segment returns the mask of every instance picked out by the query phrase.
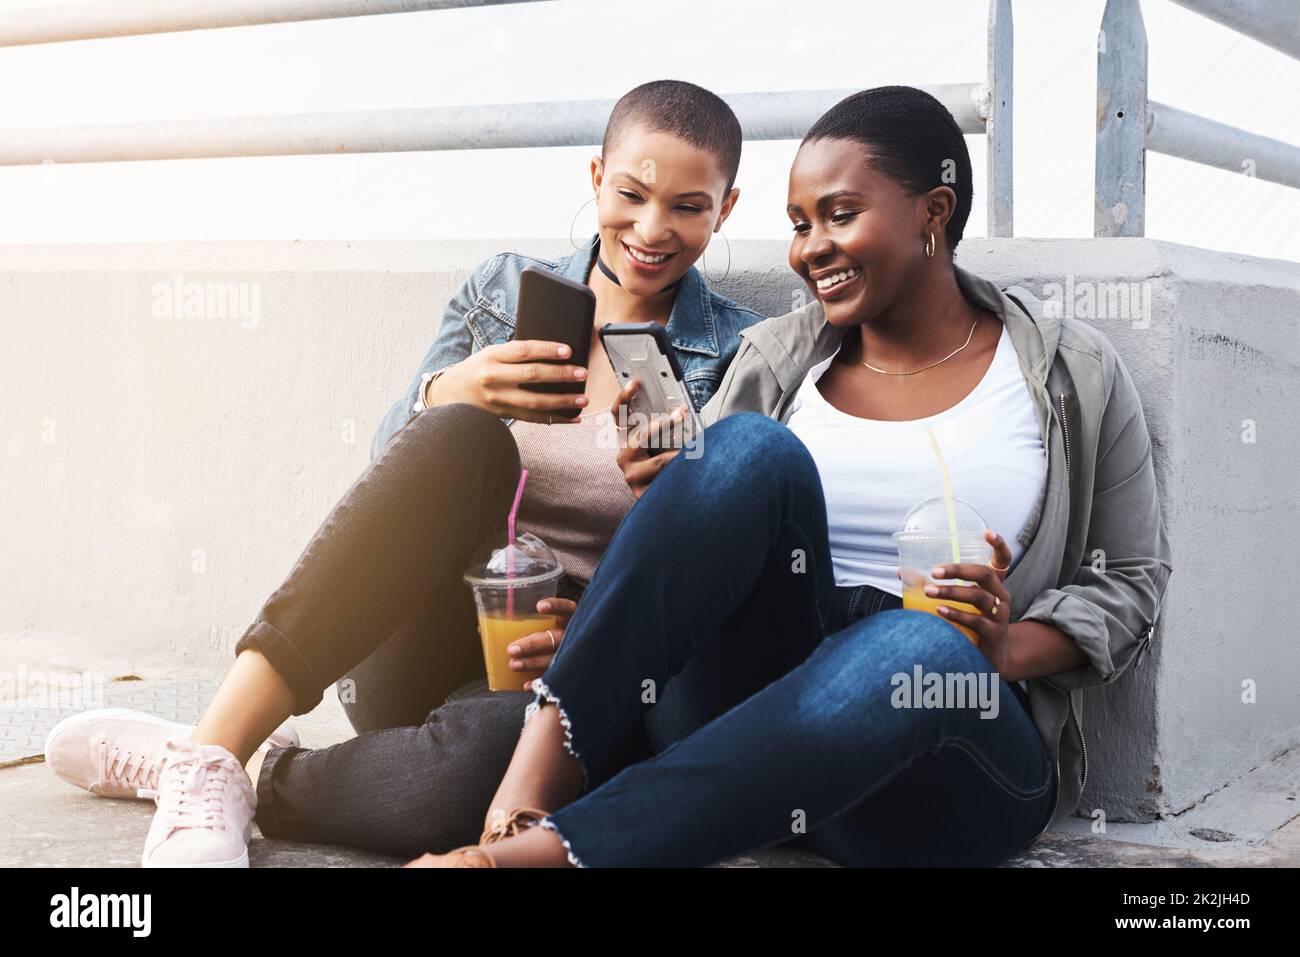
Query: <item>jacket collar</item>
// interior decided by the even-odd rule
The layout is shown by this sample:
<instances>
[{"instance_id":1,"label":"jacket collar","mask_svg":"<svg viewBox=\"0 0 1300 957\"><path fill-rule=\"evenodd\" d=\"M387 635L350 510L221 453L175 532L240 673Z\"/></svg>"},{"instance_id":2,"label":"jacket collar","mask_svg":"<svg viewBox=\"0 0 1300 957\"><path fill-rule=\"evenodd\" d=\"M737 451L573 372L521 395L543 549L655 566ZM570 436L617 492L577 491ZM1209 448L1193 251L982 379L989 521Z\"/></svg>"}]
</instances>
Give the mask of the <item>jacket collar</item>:
<instances>
[{"instance_id":1,"label":"jacket collar","mask_svg":"<svg viewBox=\"0 0 1300 957\"><path fill-rule=\"evenodd\" d=\"M990 281L954 265L954 274L959 287L967 299L992 311L1004 321L1021 362L1022 371L1040 386L1045 386L1048 372L1055 359L1060 333L1060 317L1046 314L1040 300L1025 288L1017 286L1009 287L1005 292Z\"/></svg>"},{"instance_id":2,"label":"jacket collar","mask_svg":"<svg viewBox=\"0 0 1300 957\"><path fill-rule=\"evenodd\" d=\"M683 276L678 285L666 329L672 344L676 349L718 358L720 354L711 293L699 271L692 265ZM579 249L558 263L558 272L568 278L585 285L593 268L599 244L599 232L591 237L589 247Z\"/></svg>"}]
</instances>

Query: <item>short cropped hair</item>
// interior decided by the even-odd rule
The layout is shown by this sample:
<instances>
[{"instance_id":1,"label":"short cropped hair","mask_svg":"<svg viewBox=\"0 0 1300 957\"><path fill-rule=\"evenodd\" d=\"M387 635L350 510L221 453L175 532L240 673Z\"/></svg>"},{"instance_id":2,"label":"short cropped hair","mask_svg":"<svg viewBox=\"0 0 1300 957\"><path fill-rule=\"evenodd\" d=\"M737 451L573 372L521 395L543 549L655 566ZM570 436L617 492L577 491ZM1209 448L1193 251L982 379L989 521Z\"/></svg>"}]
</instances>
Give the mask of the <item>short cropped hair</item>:
<instances>
[{"instance_id":1,"label":"short cropped hair","mask_svg":"<svg viewBox=\"0 0 1300 957\"><path fill-rule=\"evenodd\" d=\"M725 193L729 193L735 182L741 154L742 136L739 121L727 103L714 93L689 82L670 80L658 80L641 84L622 96L614 106L605 129L601 154L602 160L629 130L638 126L670 134L714 155L727 182Z\"/></svg>"},{"instance_id":2,"label":"short cropped hair","mask_svg":"<svg viewBox=\"0 0 1300 957\"><path fill-rule=\"evenodd\" d=\"M949 186L956 195L956 206L944 230L950 254L961 240L971 210L973 187L970 157L963 135L955 119L939 100L922 90L905 86L888 86L863 90L840 101L819 118L804 136L803 143L828 138L848 140L862 144L870 151L872 165L917 197L939 186Z\"/></svg>"}]
</instances>

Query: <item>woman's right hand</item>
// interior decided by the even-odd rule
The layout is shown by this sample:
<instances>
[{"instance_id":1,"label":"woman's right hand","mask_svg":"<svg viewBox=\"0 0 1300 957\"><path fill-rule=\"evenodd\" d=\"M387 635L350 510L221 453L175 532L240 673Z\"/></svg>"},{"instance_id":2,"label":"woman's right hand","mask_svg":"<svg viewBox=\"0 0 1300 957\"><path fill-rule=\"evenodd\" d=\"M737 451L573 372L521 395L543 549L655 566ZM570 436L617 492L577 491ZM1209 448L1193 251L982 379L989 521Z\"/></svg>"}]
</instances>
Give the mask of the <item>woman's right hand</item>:
<instances>
[{"instance_id":1,"label":"woman's right hand","mask_svg":"<svg viewBox=\"0 0 1300 957\"><path fill-rule=\"evenodd\" d=\"M610 409L622 440L616 460L627 483L637 500L663 469L681 450L675 449L651 456L644 446L651 444L665 426L665 420L643 424L629 433L626 428L628 415L622 411L639 387L639 379L633 377L615 400ZM673 435L684 417L684 407L678 407L667 418L667 427Z\"/></svg>"},{"instance_id":2,"label":"woman's right hand","mask_svg":"<svg viewBox=\"0 0 1300 957\"><path fill-rule=\"evenodd\" d=\"M581 409L587 404L587 396L580 394L534 392L521 387L525 384L584 381L588 372L583 366L542 362L543 359L568 359L571 350L566 344L536 340L518 340L488 346L449 367L429 388L430 405L464 402L478 406L500 417L540 423L557 424L574 422L578 419L555 415L560 411Z\"/></svg>"}]
</instances>

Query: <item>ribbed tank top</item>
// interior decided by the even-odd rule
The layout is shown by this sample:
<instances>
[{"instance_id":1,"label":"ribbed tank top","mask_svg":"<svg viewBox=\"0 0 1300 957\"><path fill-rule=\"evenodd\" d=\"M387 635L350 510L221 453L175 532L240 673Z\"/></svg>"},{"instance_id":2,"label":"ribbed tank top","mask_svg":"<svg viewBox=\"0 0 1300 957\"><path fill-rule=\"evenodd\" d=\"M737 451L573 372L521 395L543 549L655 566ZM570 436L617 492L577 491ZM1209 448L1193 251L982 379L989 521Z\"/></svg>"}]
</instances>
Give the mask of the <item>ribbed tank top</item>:
<instances>
[{"instance_id":1,"label":"ribbed tank top","mask_svg":"<svg viewBox=\"0 0 1300 957\"><path fill-rule=\"evenodd\" d=\"M568 575L586 584L619 525L636 500L617 465L618 437L614 419L607 411L587 413L574 424L549 425L516 420L509 425L518 447L522 466L529 472L516 527L535 534L550 546Z\"/></svg>"}]
</instances>

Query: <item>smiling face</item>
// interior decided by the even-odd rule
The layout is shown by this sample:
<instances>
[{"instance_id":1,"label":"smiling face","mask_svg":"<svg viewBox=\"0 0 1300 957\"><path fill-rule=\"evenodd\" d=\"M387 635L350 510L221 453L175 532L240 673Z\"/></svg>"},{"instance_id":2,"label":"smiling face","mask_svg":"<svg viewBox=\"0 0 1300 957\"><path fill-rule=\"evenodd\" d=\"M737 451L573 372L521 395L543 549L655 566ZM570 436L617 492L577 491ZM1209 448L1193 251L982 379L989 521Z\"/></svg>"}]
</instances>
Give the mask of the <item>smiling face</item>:
<instances>
[{"instance_id":1,"label":"smiling face","mask_svg":"<svg viewBox=\"0 0 1300 957\"><path fill-rule=\"evenodd\" d=\"M634 126L606 153L603 164L599 157L592 160L593 185L599 193L598 212L602 259L618 276L622 288L636 296L652 296L682 276L702 255L713 232L719 230L739 197L739 188L726 192L726 178L715 155L670 134Z\"/></svg>"},{"instance_id":2,"label":"smiling face","mask_svg":"<svg viewBox=\"0 0 1300 957\"><path fill-rule=\"evenodd\" d=\"M916 288L930 263L924 252L925 238L933 228L936 245L934 260L947 261L943 226L952 210L943 211L952 190L935 190L922 196L911 196L898 182L873 167L867 147L855 141L829 138L807 142L799 149L790 173L787 211L795 229L789 252L789 264L823 305L829 323L842 327L865 323L887 311L906 290Z\"/></svg>"}]
</instances>

